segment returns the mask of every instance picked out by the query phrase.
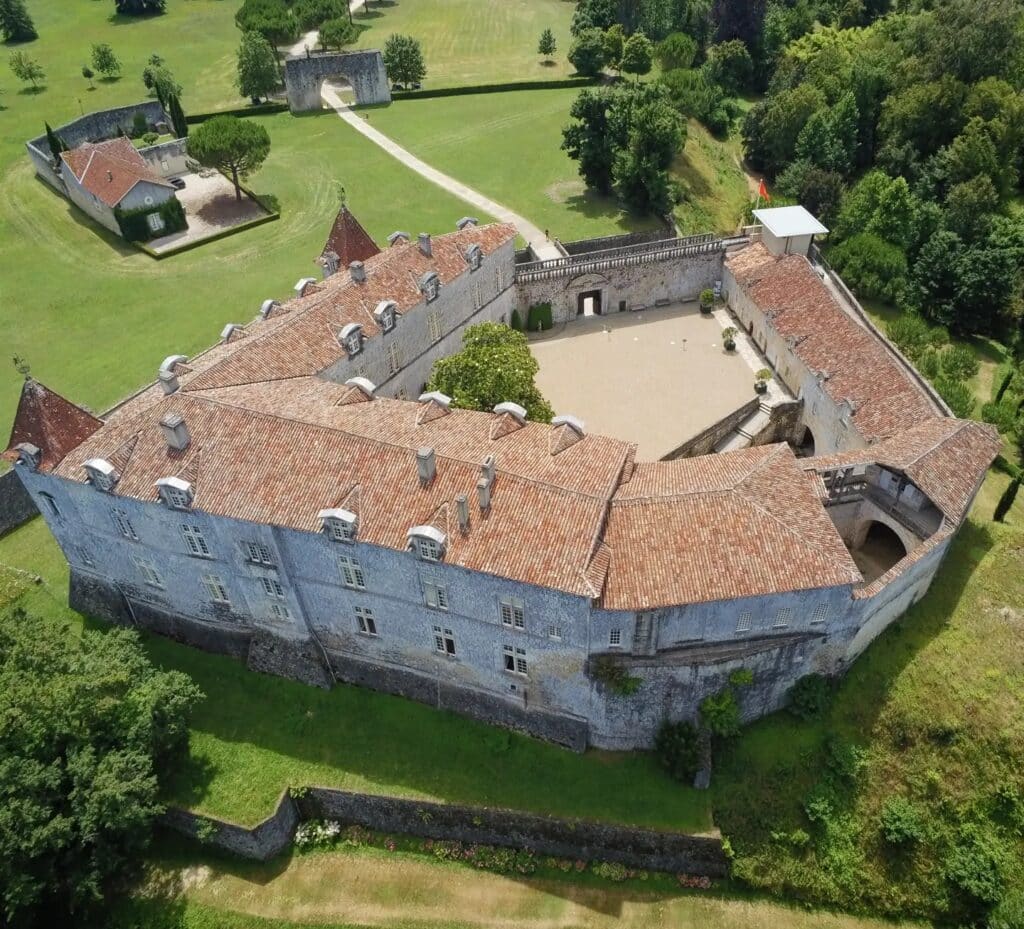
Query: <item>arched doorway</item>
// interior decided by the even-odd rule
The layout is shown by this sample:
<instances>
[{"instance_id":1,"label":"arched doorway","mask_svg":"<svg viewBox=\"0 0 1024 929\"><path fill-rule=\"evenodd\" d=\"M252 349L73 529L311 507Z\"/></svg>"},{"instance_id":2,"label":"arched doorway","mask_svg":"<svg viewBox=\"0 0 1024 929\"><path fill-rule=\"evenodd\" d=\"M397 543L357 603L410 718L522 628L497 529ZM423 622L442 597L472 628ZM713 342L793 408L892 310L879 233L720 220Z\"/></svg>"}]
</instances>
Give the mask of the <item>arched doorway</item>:
<instances>
[{"instance_id":1,"label":"arched doorway","mask_svg":"<svg viewBox=\"0 0 1024 929\"><path fill-rule=\"evenodd\" d=\"M851 551L852 556L866 583L870 583L885 573L908 553L903 542L892 528L878 521L871 521L862 542Z\"/></svg>"},{"instance_id":2,"label":"arched doorway","mask_svg":"<svg viewBox=\"0 0 1024 929\"><path fill-rule=\"evenodd\" d=\"M805 425L803 435L798 443L793 443L793 448L794 452L797 457L805 458L814 457L816 449L816 441L813 433L810 427Z\"/></svg>"}]
</instances>

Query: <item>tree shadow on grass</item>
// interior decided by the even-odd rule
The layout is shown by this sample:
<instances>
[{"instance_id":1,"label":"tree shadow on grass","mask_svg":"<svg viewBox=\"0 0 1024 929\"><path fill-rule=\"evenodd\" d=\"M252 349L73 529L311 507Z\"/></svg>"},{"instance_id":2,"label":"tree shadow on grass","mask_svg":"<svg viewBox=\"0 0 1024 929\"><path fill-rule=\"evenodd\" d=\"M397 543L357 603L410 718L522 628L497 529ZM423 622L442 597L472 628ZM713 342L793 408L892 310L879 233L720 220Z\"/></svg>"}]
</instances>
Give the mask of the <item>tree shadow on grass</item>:
<instances>
[{"instance_id":1,"label":"tree shadow on grass","mask_svg":"<svg viewBox=\"0 0 1024 929\"><path fill-rule=\"evenodd\" d=\"M384 16L392 9L399 4L394 0L373 0L372 8L369 1L358 11L354 14L357 19L370 20L380 18Z\"/></svg>"},{"instance_id":2,"label":"tree shadow on grass","mask_svg":"<svg viewBox=\"0 0 1024 929\"><path fill-rule=\"evenodd\" d=\"M34 175L36 181L44 187L49 194L60 199L66 206L66 216L68 220L86 229L105 241L105 243L123 257L141 253L135 247L100 224L95 222L69 200L63 196L49 184L41 179L38 175Z\"/></svg>"},{"instance_id":3,"label":"tree shadow on grass","mask_svg":"<svg viewBox=\"0 0 1024 929\"><path fill-rule=\"evenodd\" d=\"M657 217L635 213L627 209L614 198L602 195L592 190L588 190L568 197L561 203L571 211L589 219L599 219L625 232L637 231L658 226L660 222Z\"/></svg>"},{"instance_id":4,"label":"tree shadow on grass","mask_svg":"<svg viewBox=\"0 0 1024 929\"><path fill-rule=\"evenodd\" d=\"M19 96L34 96L42 93L46 91L48 85L44 84L25 87L18 91Z\"/></svg>"}]
</instances>

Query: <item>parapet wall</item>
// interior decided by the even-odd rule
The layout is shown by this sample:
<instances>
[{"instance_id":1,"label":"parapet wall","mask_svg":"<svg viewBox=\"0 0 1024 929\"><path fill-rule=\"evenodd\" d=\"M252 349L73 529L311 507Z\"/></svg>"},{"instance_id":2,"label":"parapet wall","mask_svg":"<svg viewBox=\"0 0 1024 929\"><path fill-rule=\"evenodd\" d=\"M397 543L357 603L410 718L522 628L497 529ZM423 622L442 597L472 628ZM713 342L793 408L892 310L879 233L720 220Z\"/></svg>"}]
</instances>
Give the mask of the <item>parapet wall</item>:
<instances>
[{"instance_id":1,"label":"parapet wall","mask_svg":"<svg viewBox=\"0 0 1024 929\"><path fill-rule=\"evenodd\" d=\"M331 820L388 833L528 850L542 854L591 861L617 862L633 868L721 877L728 873L728 863L719 838L666 832L581 820L569 820L509 810L444 804L316 787L297 789L297 800L285 791L274 814L252 829L179 809L167 810L162 819L163 825L243 858L266 861L288 850L300 821Z\"/></svg>"}]
</instances>

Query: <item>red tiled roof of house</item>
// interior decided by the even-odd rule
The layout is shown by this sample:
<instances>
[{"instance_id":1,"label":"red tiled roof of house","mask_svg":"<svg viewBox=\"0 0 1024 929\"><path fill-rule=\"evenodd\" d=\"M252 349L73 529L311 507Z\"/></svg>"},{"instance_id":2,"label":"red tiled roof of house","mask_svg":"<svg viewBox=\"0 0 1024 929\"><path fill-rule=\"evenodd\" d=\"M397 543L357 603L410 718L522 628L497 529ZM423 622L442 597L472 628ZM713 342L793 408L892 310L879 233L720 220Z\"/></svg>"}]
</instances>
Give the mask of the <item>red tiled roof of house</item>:
<instances>
[{"instance_id":1,"label":"red tiled roof of house","mask_svg":"<svg viewBox=\"0 0 1024 929\"><path fill-rule=\"evenodd\" d=\"M858 324L844 311L803 255L774 256L758 242L728 256L725 260L734 277L783 338L790 340L795 353L810 368L826 377L824 389L836 402L849 401L853 408L853 426L868 443L886 437L942 412L904 367L869 330Z\"/></svg>"},{"instance_id":2,"label":"red tiled roof of house","mask_svg":"<svg viewBox=\"0 0 1024 929\"><path fill-rule=\"evenodd\" d=\"M787 446L775 445L689 459L637 464L633 478L616 490L603 539L612 554L603 599L605 609L630 610L858 583L862 578L833 524Z\"/></svg>"},{"instance_id":3,"label":"red tiled roof of house","mask_svg":"<svg viewBox=\"0 0 1024 929\"><path fill-rule=\"evenodd\" d=\"M85 142L73 150L61 153L62 159L85 190L97 197L108 206L116 207L133 187L142 181L173 189L172 185L150 169L145 161L126 136L97 143Z\"/></svg>"},{"instance_id":4,"label":"red tiled roof of house","mask_svg":"<svg viewBox=\"0 0 1024 929\"><path fill-rule=\"evenodd\" d=\"M85 441L104 425L100 420L33 379L27 378L24 382L7 449L3 457L13 460L17 458L16 445L27 443L36 446L41 452L40 468L47 470L53 468L71 451Z\"/></svg>"},{"instance_id":5,"label":"red tiled roof of house","mask_svg":"<svg viewBox=\"0 0 1024 929\"><path fill-rule=\"evenodd\" d=\"M321 254L321 258L330 251L337 255L340 267L346 268L354 261L364 262L381 251L353 214L343 205L339 211Z\"/></svg>"}]
</instances>

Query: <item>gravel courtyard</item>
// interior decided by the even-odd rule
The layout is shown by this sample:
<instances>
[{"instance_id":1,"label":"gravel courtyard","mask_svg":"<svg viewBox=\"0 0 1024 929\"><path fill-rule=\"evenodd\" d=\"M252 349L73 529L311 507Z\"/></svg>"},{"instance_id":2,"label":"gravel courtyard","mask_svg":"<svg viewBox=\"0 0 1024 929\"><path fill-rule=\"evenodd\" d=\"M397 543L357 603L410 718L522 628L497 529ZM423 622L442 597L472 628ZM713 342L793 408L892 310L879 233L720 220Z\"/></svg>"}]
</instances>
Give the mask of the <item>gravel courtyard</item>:
<instances>
[{"instance_id":1,"label":"gravel courtyard","mask_svg":"<svg viewBox=\"0 0 1024 929\"><path fill-rule=\"evenodd\" d=\"M720 324L715 318L701 316L696 302L655 309L581 318L540 335L530 335L530 347L541 368L535 381L556 412L581 417L589 431L637 443L638 460L657 460L754 397L752 369L739 353L725 353Z\"/></svg>"},{"instance_id":2,"label":"gravel courtyard","mask_svg":"<svg viewBox=\"0 0 1024 929\"><path fill-rule=\"evenodd\" d=\"M265 215L267 211L258 203L244 193L240 201L236 198L233 184L219 172L213 172L206 176L192 173L181 175L186 183L185 189L177 191L177 198L183 207L188 221L188 229L152 240L147 244L154 251L158 253L207 238L229 228Z\"/></svg>"}]
</instances>

